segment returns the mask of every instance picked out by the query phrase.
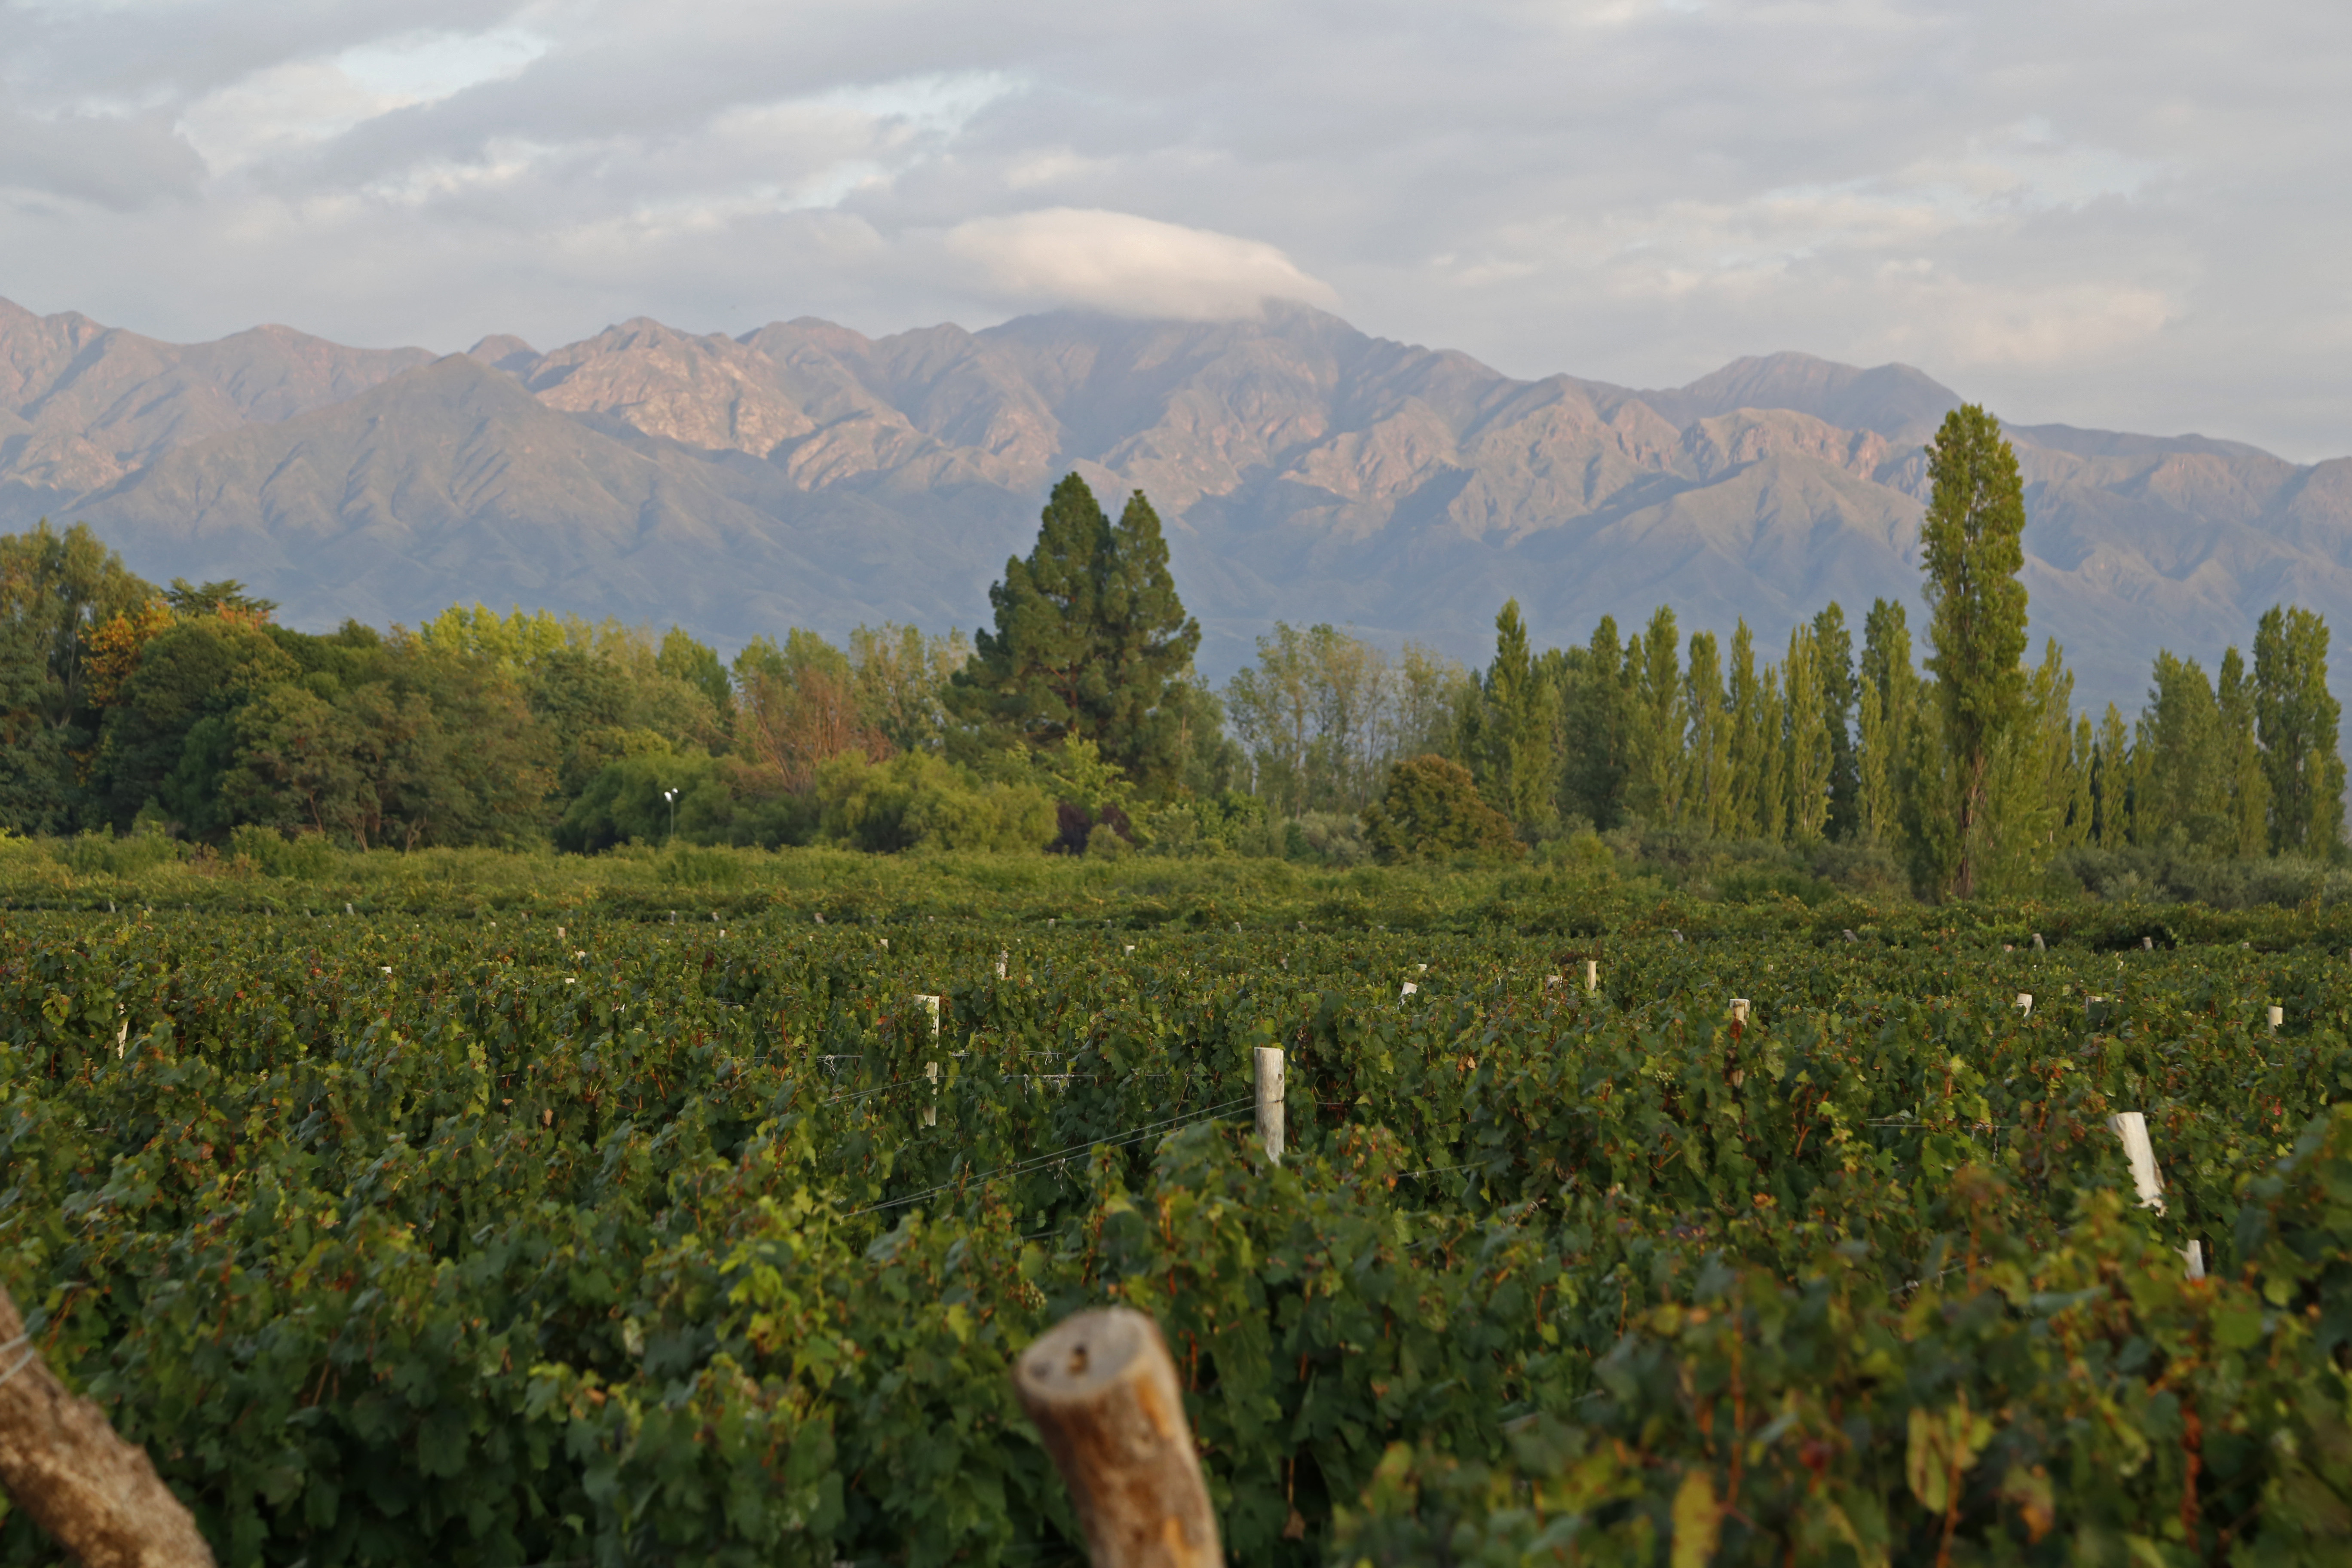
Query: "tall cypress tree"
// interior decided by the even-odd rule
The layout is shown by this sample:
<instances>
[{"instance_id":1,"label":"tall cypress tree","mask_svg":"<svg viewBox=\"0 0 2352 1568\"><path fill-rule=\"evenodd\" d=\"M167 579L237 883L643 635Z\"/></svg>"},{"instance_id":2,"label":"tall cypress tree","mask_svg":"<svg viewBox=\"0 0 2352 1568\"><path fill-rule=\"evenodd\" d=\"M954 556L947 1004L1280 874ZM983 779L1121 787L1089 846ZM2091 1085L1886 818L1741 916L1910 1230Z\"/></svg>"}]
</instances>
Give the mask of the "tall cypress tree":
<instances>
[{"instance_id":1,"label":"tall cypress tree","mask_svg":"<svg viewBox=\"0 0 2352 1568\"><path fill-rule=\"evenodd\" d=\"M1040 533L1029 558L1008 560L1004 578L990 589L996 626L978 632L973 660L957 673L946 695L950 708L960 717L1034 749L1055 746L1069 737L1088 740L1145 790L1165 786L1181 763L1182 724L1174 689L1188 669L1200 638L1199 625L1185 616L1174 586L1158 517L1140 492L1132 496L1114 528L1083 479L1074 472L1057 483L1042 514Z\"/></svg>"}]
</instances>

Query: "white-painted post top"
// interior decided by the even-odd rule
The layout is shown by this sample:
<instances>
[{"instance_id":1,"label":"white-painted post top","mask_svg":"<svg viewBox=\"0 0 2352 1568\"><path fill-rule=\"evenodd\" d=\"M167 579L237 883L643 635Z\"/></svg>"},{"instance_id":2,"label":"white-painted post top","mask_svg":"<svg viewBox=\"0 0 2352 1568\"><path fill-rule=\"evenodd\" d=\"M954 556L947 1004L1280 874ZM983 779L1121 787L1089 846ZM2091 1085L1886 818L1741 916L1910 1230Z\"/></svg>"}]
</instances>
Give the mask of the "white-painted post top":
<instances>
[{"instance_id":1,"label":"white-painted post top","mask_svg":"<svg viewBox=\"0 0 2352 1568\"><path fill-rule=\"evenodd\" d=\"M1744 1026L1748 1021L1750 1006L1749 999L1742 997L1731 998L1731 1016L1734 1023Z\"/></svg>"},{"instance_id":2,"label":"white-painted post top","mask_svg":"<svg viewBox=\"0 0 2352 1568\"><path fill-rule=\"evenodd\" d=\"M2110 1116L2109 1124L2123 1143L2137 1196L2142 1205L2162 1213L2165 1207L2161 1194L2161 1184L2144 1114L2138 1111L2126 1111Z\"/></svg>"},{"instance_id":3,"label":"white-painted post top","mask_svg":"<svg viewBox=\"0 0 2352 1568\"><path fill-rule=\"evenodd\" d=\"M2015 1005L2023 1013L2030 1016L2033 1004L2032 993L2020 993L2016 994Z\"/></svg>"}]
</instances>

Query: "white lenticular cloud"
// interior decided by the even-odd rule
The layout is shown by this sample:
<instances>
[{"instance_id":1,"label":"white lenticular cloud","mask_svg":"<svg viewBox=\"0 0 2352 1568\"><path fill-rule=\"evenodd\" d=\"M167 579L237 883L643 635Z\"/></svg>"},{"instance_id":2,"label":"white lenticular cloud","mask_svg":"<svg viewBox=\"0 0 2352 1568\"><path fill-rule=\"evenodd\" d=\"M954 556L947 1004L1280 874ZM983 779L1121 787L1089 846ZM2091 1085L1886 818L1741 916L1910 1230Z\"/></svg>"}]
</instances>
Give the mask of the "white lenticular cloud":
<instances>
[{"instance_id":1,"label":"white lenticular cloud","mask_svg":"<svg viewBox=\"0 0 2352 1568\"><path fill-rule=\"evenodd\" d=\"M948 231L945 243L949 255L977 271L981 288L1015 304L1080 307L1126 315L1209 321L1255 316L1270 298L1336 309L1339 296L1329 285L1302 271L1281 249L1261 242L1114 211L1059 207L967 221Z\"/></svg>"}]
</instances>

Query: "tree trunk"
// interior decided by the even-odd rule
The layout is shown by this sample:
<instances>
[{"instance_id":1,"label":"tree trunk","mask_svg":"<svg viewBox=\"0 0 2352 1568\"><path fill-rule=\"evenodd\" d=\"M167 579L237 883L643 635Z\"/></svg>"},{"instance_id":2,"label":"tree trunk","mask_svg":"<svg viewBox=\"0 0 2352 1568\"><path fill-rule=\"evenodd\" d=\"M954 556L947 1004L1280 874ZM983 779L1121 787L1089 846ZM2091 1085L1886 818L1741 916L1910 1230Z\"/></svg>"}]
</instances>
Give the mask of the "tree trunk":
<instances>
[{"instance_id":1,"label":"tree trunk","mask_svg":"<svg viewBox=\"0 0 2352 1568\"><path fill-rule=\"evenodd\" d=\"M1043 1336L1020 1357L1014 1368L1015 1391L1066 1482L1085 1531L1092 1568L1222 1568L1223 1560L1215 1521L1183 1412L1181 1385L1154 1320L1130 1309L1113 1308L1076 1313Z\"/></svg>"},{"instance_id":2,"label":"tree trunk","mask_svg":"<svg viewBox=\"0 0 2352 1568\"><path fill-rule=\"evenodd\" d=\"M65 1390L30 1343L13 1300L0 1288L0 1481L12 1500L87 1568L213 1568L214 1558L187 1510L162 1481L144 1449L122 1442L97 1405Z\"/></svg>"}]
</instances>

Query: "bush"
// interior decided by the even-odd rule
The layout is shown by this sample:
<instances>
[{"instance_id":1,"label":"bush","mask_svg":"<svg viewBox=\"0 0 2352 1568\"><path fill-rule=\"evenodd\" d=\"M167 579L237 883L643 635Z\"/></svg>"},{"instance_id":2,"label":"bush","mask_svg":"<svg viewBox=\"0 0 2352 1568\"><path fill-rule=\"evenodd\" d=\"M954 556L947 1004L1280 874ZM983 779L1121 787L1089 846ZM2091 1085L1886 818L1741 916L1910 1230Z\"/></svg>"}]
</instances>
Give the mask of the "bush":
<instances>
[{"instance_id":1,"label":"bush","mask_svg":"<svg viewBox=\"0 0 2352 1568\"><path fill-rule=\"evenodd\" d=\"M1392 768L1381 799L1363 814L1364 836L1376 857L1384 863L1443 860L1464 857L1481 861L1516 859L1525 853L1510 820L1482 800L1468 769L1441 757L1425 755L1401 760Z\"/></svg>"},{"instance_id":2,"label":"bush","mask_svg":"<svg viewBox=\"0 0 2352 1568\"><path fill-rule=\"evenodd\" d=\"M666 752L642 752L607 763L593 776L555 828L555 839L561 848L591 853L632 840L666 844L673 836L673 823L687 820L689 805L697 795L725 792L713 760L707 756L681 755ZM675 804L664 797L669 789L679 794Z\"/></svg>"},{"instance_id":3,"label":"bush","mask_svg":"<svg viewBox=\"0 0 2352 1568\"><path fill-rule=\"evenodd\" d=\"M60 860L77 873L131 878L184 858L186 847L156 827L145 826L120 838L105 829L88 831L58 844L57 853Z\"/></svg>"},{"instance_id":4,"label":"bush","mask_svg":"<svg viewBox=\"0 0 2352 1568\"><path fill-rule=\"evenodd\" d=\"M231 855L250 864L256 870L271 877L310 880L325 876L334 866L334 849L321 835L313 832L288 836L274 828L250 824L233 827L228 840Z\"/></svg>"},{"instance_id":5,"label":"bush","mask_svg":"<svg viewBox=\"0 0 2352 1568\"><path fill-rule=\"evenodd\" d=\"M816 784L821 834L828 842L876 852L922 850L1039 851L1056 836L1056 807L1043 789L1032 784L982 783L935 755L910 752L876 764L855 753L836 757L819 767Z\"/></svg>"}]
</instances>

